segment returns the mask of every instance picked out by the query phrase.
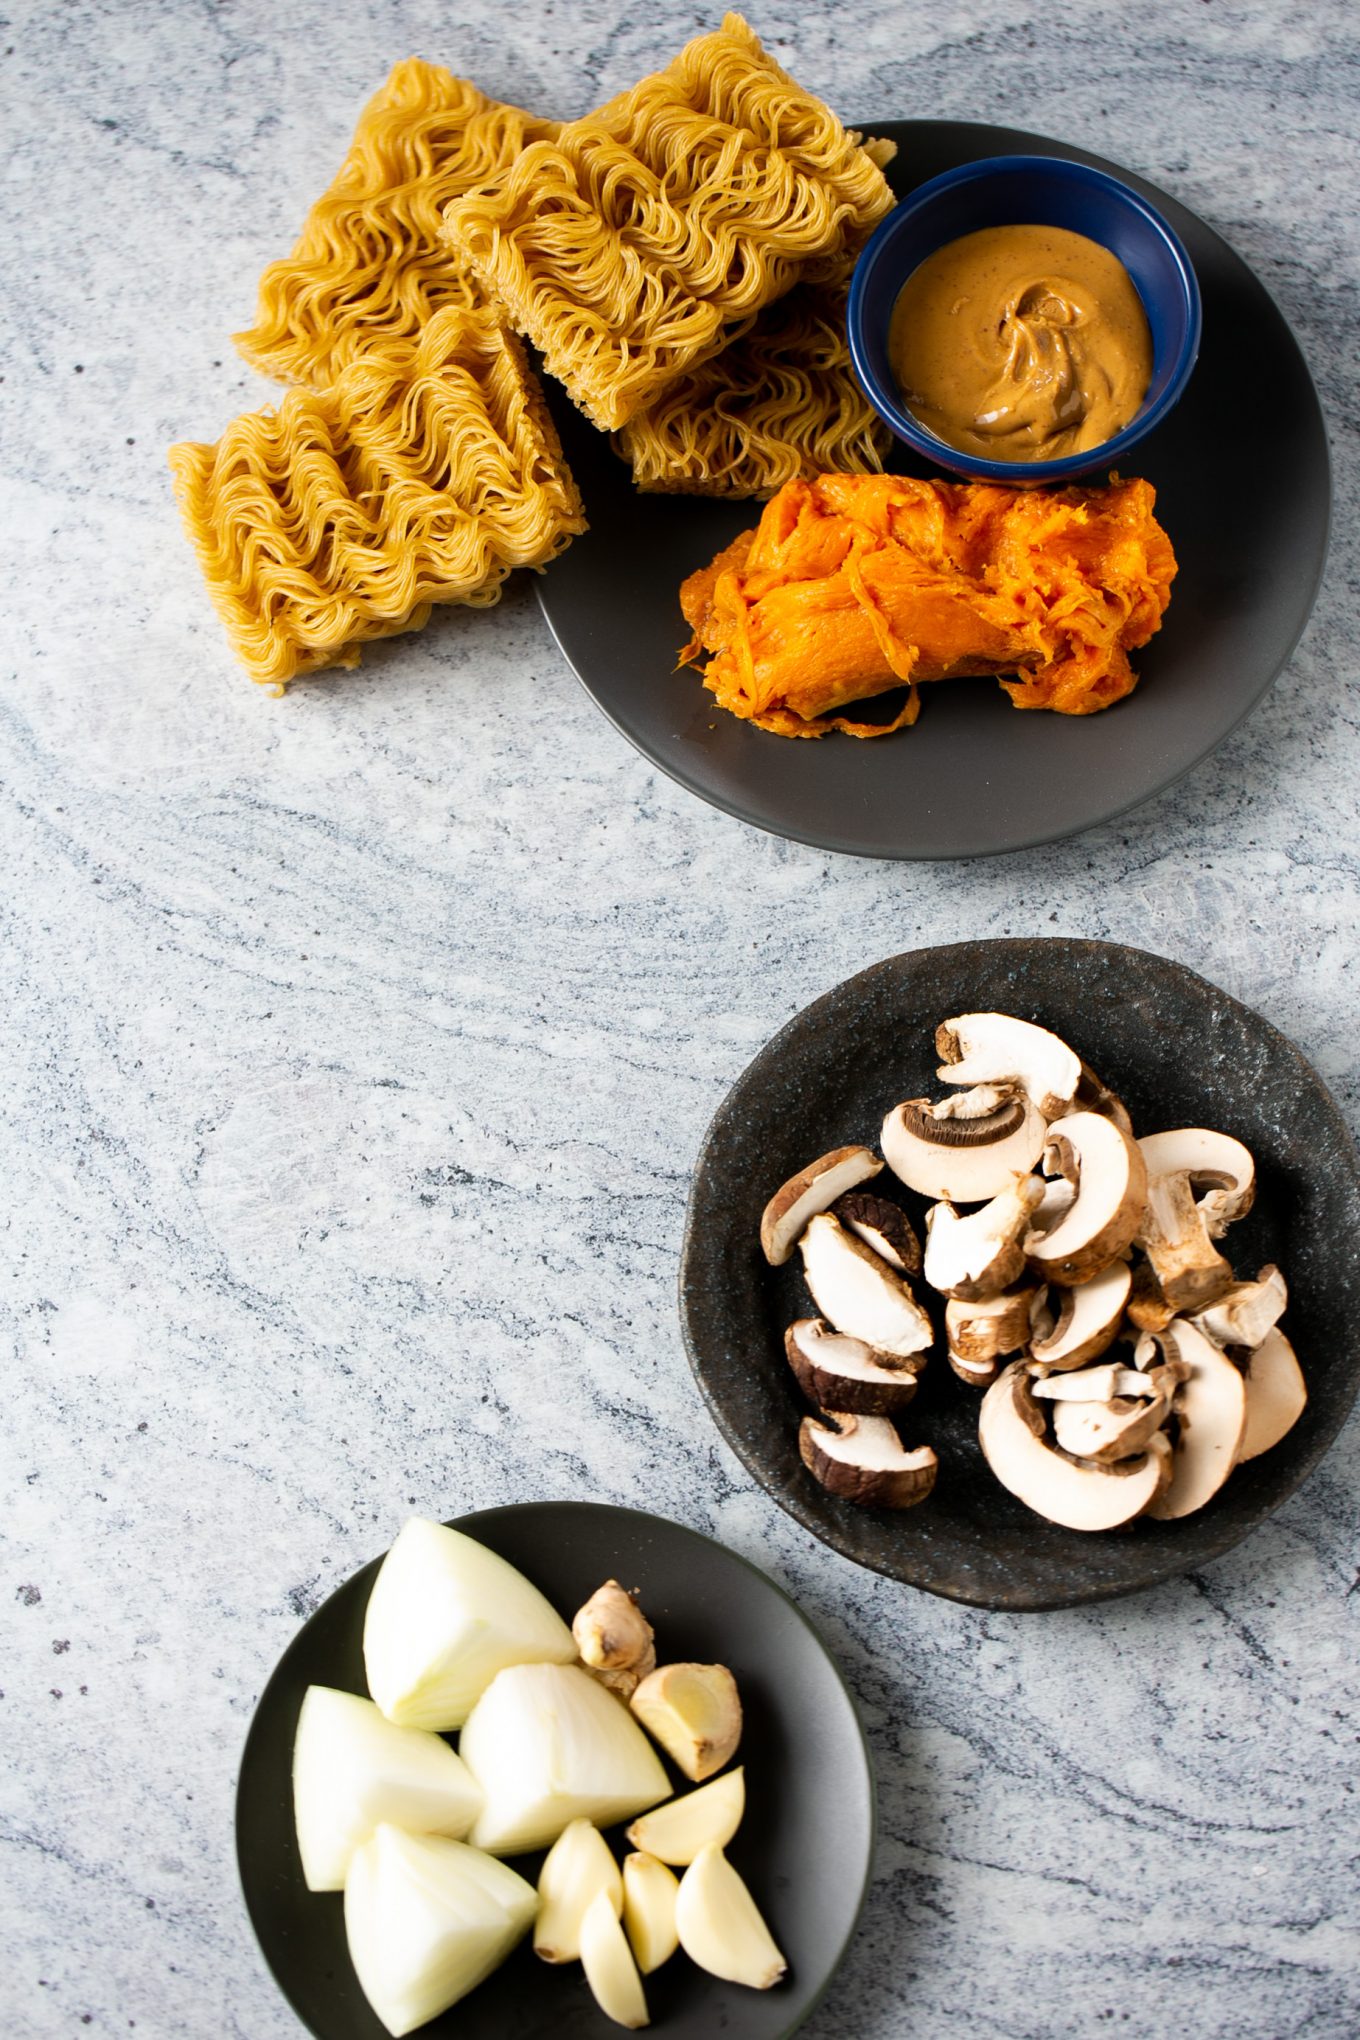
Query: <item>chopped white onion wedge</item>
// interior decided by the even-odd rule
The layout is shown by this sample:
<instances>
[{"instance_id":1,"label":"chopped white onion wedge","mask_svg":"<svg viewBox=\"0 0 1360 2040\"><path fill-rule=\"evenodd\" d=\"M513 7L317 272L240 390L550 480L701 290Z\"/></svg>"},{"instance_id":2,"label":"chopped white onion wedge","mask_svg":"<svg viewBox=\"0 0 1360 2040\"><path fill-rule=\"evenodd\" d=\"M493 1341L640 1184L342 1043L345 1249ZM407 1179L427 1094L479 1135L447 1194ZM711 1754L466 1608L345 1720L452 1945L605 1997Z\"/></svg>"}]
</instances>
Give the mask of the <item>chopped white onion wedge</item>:
<instances>
[{"instance_id":1,"label":"chopped white onion wedge","mask_svg":"<svg viewBox=\"0 0 1360 2040\"><path fill-rule=\"evenodd\" d=\"M462 1843L441 1838L409 1835L385 1824L353 1856L345 1889L344 1916L350 1953L358 1980L376 2015L395 2040L429 2021L467 1994L502 1962L530 1927L538 1901L532 1886L506 1865Z\"/></svg>"},{"instance_id":2,"label":"chopped white onion wedge","mask_svg":"<svg viewBox=\"0 0 1360 2040\"><path fill-rule=\"evenodd\" d=\"M371 1700L327 1687L311 1686L303 1698L294 1745L293 1781L296 1828L305 1881L311 1891L342 1890L353 1851L371 1838L379 1824L388 1823L408 1831L462 1838L469 1830L481 1805L481 1792L455 1751L436 1734L394 1726Z\"/></svg>"},{"instance_id":3,"label":"chopped white onion wedge","mask_svg":"<svg viewBox=\"0 0 1360 2040\"><path fill-rule=\"evenodd\" d=\"M581 1817L603 1827L628 1818L670 1796L671 1784L650 1743L625 1706L582 1667L553 1664L523 1664L501 1671L475 1706L463 1730L459 1751L485 1797L470 1837L476 1846L500 1854L516 1854L552 1844L571 1821Z\"/></svg>"},{"instance_id":4,"label":"chopped white onion wedge","mask_svg":"<svg viewBox=\"0 0 1360 2040\"><path fill-rule=\"evenodd\" d=\"M385 1557L369 1598L364 1635L365 1666L371 1695L386 1717L401 1725L443 1731L461 1726L484 1690L504 1667L526 1663L571 1663L577 1654L571 1631L541 1593L510 1564L476 1540L446 1526L417 1518L408 1521Z\"/></svg>"}]
</instances>

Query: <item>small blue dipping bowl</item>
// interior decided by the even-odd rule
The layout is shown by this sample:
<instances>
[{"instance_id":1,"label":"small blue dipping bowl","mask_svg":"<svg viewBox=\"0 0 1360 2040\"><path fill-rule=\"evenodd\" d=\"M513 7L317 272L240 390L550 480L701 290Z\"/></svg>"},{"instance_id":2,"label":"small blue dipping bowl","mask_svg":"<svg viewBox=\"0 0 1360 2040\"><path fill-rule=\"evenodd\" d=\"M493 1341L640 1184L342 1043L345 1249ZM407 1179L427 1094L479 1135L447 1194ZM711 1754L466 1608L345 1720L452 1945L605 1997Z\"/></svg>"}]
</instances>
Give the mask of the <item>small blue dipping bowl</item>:
<instances>
[{"instance_id":1,"label":"small blue dipping bowl","mask_svg":"<svg viewBox=\"0 0 1360 2040\"><path fill-rule=\"evenodd\" d=\"M1132 189L1100 170L1060 158L1016 155L983 159L941 175L922 186L884 219L858 258L846 312L853 366L871 404L893 431L925 460L968 478L1020 485L1070 480L1116 464L1166 417L1183 392L1194 367L1200 343L1201 305L1195 273L1182 243L1159 213ZM890 363L888 348L891 317L901 288L920 263L945 244L983 228L1013 224L1049 225L1074 231L1105 246L1123 263L1141 296L1153 343L1153 374L1144 402L1135 417L1117 436L1086 452L1046 461L998 461L968 454L938 440L908 411Z\"/></svg>"}]
</instances>

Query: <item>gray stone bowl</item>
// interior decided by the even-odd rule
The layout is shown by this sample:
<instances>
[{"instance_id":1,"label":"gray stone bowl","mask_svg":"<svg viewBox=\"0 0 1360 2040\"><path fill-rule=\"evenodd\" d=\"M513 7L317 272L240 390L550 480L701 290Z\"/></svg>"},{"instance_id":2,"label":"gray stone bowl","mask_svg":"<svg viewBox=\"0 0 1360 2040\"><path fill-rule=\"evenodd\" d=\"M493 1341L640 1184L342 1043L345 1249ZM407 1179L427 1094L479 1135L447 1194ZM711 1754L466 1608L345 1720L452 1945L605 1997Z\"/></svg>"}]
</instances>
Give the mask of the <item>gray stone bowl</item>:
<instances>
[{"instance_id":1,"label":"gray stone bowl","mask_svg":"<svg viewBox=\"0 0 1360 2040\"><path fill-rule=\"evenodd\" d=\"M1338 1433L1356 1397L1360 1364L1360 1162L1347 1126L1321 1079L1293 1045L1263 1019L1183 966L1146 952L1099 941L1008 939L927 949L893 957L853 977L799 1013L759 1053L725 1097L700 1150L688 1206L680 1276L680 1315L691 1366L720 1431L766 1492L815 1535L850 1559L925 1590L978 1606L1037 1611L1118 1596L1204 1565L1243 1539L1300 1485ZM1000 1486L984 1463L975 1435L979 1394L954 1376L945 1359L940 1299L928 1298L940 1328L939 1344L902 1428L908 1443L931 1442L941 1461L934 1493L910 1511L873 1511L830 1497L801 1465L796 1436L805 1405L782 1352L784 1327L813 1310L797 1261L771 1270L757 1244L761 1209L779 1184L823 1151L855 1141L877 1148L882 1116L904 1097L939 1094L933 1036L939 1020L976 1009L1009 1011L1058 1031L1126 1101L1138 1133L1202 1123L1242 1138L1257 1160L1255 1207L1229 1231L1224 1249L1241 1275L1276 1260L1289 1280L1290 1304L1284 1322L1309 1384L1308 1410L1279 1446L1239 1469L1204 1511L1176 1523L1141 1521L1118 1533L1074 1533L1039 1518ZM920 1229L925 1202L889 1179L890 1188Z\"/></svg>"}]
</instances>

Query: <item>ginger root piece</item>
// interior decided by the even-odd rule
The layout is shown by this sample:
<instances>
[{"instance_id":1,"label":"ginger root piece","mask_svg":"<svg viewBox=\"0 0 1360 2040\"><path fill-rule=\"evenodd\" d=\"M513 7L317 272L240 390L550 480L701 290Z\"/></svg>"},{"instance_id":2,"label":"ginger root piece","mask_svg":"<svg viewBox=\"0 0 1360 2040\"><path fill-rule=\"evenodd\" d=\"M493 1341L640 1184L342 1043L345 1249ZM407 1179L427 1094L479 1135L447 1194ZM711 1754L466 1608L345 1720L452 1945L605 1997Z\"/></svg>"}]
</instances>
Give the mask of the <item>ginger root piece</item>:
<instances>
[{"instance_id":1,"label":"ginger root piece","mask_svg":"<svg viewBox=\"0 0 1360 2040\"><path fill-rule=\"evenodd\" d=\"M743 1720L741 1703L735 1679L728 1668L719 1664L677 1663L657 1668L641 1681L631 1698L632 1711L690 1781L701 1784L725 1767L739 1745Z\"/></svg>"},{"instance_id":2,"label":"ginger root piece","mask_svg":"<svg viewBox=\"0 0 1360 2040\"><path fill-rule=\"evenodd\" d=\"M601 1586L578 1611L572 1622L572 1632L583 1664L623 1700L628 1702L638 1685L656 1666L654 1633L633 1596L614 1579Z\"/></svg>"},{"instance_id":3,"label":"ginger root piece","mask_svg":"<svg viewBox=\"0 0 1360 2040\"><path fill-rule=\"evenodd\" d=\"M914 721L919 710L918 683L966 675L997 674L1016 706L1086 715L1116 702L1137 684L1128 656L1159 629L1177 566L1169 540L1153 515L1155 491L1141 479L1047 493L990 485L924 481L889 475L827 474L789 482L770 500L755 530L742 535L681 586L681 606L693 633L682 663L710 654L701 676L722 707L785 736L818 737L833 729L872 738ZM907 701L894 719L874 723L838 711L906 685Z\"/></svg>"}]
</instances>

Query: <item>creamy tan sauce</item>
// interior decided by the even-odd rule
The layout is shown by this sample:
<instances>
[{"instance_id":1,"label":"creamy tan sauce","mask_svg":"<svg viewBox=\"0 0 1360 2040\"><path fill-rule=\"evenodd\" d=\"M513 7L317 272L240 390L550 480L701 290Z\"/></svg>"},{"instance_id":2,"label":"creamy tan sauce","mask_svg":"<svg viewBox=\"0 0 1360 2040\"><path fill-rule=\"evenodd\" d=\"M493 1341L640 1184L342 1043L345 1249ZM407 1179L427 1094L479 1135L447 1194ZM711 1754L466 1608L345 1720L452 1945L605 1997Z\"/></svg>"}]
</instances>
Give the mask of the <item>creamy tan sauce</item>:
<instances>
[{"instance_id":1,"label":"creamy tan sauce","mask_svg":"<svg viewBox=\"0 0 1360 2040\"><path fill-rule=\"evenodd\" d=\"M994 460L1020 462L1053 459L1095 448L1124 428L1139 410L1152 375L1152 340L1138 291L1121 262L1099 243L1069 230L1035 224L988 228L954 240L927 258L906 281L893 311L889 355L909 410L934 435L957 449Z\"/></svg>"}]
</instances>

